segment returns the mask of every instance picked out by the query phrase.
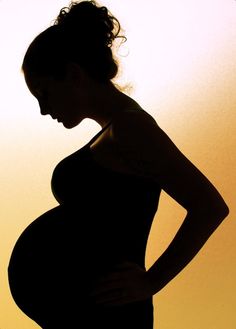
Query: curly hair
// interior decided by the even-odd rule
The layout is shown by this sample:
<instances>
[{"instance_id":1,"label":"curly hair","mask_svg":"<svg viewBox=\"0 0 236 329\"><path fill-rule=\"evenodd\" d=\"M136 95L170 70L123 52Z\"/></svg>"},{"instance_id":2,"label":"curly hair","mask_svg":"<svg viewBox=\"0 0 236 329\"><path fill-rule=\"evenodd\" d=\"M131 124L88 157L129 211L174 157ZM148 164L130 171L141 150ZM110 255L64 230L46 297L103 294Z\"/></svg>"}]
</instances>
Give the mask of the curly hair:
<instances>
[{"instance_id":1,"label":"curly hair","mask_svg":"<svg viewBox=\"0 0 236 329\"><path fill-rule=\"evenodd\" d=\"M51 26L39 34L33 41L28 48L24 57L22 68L23 71L38 73L42 75L50 74L57 78L62 77L68 62L74 62L79 64L83 68L94 78L100 81L105 82L111 80L117 75L118 69L118 65L113 55L112 47L115 39L122 38L123 43L127 37L120 35L121 27L119 21L103 6L99 6L94 0L88 1L73 2L67 7L62 8Z\"/></svg>"}]
</instances>

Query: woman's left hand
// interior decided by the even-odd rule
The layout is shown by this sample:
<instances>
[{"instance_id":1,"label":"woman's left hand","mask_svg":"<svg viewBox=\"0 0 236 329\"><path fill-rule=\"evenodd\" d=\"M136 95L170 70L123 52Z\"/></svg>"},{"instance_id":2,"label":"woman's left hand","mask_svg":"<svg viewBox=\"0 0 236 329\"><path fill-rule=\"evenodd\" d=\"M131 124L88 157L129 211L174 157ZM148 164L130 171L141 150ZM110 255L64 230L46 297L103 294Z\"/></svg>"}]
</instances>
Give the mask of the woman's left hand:
<instances>
[{"instance_id":1,"label":"woman's left hand","mask_svg":"<svg viewBox=\"0 0 236 329\"><path fill-rule=\"evenodd\" d=\"M147 272L136 263L125 261L127 262L120 263L115 266L113 271L105 274L99 278L96 285L94 289L90 294L90 296L95 303L106 307L115 306L120 306L126 304L143 300L150 298L153 294L150 282L149 283Z\"/></svg>"}]
</instances>

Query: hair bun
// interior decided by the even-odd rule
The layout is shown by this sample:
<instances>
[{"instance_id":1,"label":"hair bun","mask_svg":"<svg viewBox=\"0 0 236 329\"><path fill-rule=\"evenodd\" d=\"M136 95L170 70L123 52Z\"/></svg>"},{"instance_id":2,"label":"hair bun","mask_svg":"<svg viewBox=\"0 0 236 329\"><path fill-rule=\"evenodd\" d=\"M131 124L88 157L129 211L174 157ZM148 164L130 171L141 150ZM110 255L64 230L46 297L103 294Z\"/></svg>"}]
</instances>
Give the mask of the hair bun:
<instances>
[{"instance_id":1,"label":"hair bun","mask_svg":"<svg viewBox=\"0 0 236 329\"><path fill-rule=\"evenodd\" d=\"M24 72L29 71L40 73L42 75L50 75L56 77L63 77L66 71L67 63L72 62L79 64L91 77L101 82L107 82L113 79L117 75L118 69L118 63L114 57L112 47L114 39L121 38L126 41L125 37L119 35L120 29L119 21L103 6L98 6L95 1L87 0L88 1L71 2L70 6L62 8L51 26L37 36L32 42L28 48L23 61L22 67Z\"/></svg>"},{"instance_id":2,"label":"hair bun","mask_svg":"<svg viewBox=\"0 0 236 329\"><path fill-rule=\"evenodd\" d=\"M67 7L62 8L54 24L59 26L63 29L65 33L76 36L76 34L85 41L102 46L111 47L113 42L115 38L119 37L120 27L118 20L109 13L107 8L103 6L101 7L98 6L95 1L83 1L79 2L73 2Z\"/></svg>"}]
</instances>

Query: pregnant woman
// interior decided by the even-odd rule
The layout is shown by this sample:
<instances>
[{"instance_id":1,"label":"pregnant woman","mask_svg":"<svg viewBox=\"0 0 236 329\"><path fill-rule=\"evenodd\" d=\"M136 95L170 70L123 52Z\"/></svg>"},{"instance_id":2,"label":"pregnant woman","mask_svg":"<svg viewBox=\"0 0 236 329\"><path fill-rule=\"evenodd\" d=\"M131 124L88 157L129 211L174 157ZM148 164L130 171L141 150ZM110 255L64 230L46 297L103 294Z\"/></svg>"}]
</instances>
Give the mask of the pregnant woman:
<instances>
[{"instance_id":1,"label":"pregnant woman","mask_svg":"<svg viewBox=\"0 0 236 329\"><path fill-rule=\"evenodd\" d=\"M27 86L32 94L38 101L42 115L48 114L69 129L75 127L85 118L94 119L101 127L99 133L81 148L61 161L53 171L51 184L53 193L59 204L32 222L24 231L15 244L8 267L10 289L16 303L22 311L44 329L66 328L101 329L153 329L153 309L152 298L189 263L228 214L228 208L218 191L200 171L183 155L150 115L133 99L120 90L112 81L118 70L118 65L114 58L112 45L116 38L121 38L119 21L103 6L99 6L95 1L72 2L69 7L61 10L54 24L38 35L29 46L24 58L22 68ZM145 269L145 250L152 222L157 209L161 190L165 191L186 210L187 215L170 245L149 269Z\"/></svg>"}]
</instances>

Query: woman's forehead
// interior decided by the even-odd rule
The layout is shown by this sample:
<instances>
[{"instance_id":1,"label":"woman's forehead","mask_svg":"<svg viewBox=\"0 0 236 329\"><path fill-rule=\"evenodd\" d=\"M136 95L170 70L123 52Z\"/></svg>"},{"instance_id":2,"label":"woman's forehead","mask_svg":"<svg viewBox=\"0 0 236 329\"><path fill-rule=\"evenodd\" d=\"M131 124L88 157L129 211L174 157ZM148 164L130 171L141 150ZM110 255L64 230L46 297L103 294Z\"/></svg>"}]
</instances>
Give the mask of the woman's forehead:
<instances>
[{"instance_id":1,"label":"woman's forehead","mask_svg":"<svg viewBox=\"0 0 236 329\"><path fill-rule=\"evenodd\" d=\"M44 88L45 88L49 81L49 78L41 76L38 74L29 72L25 72L24 75L26 83L28 87L32 94L36 94L42 90Z\"/></svg>"}]
</instances>

